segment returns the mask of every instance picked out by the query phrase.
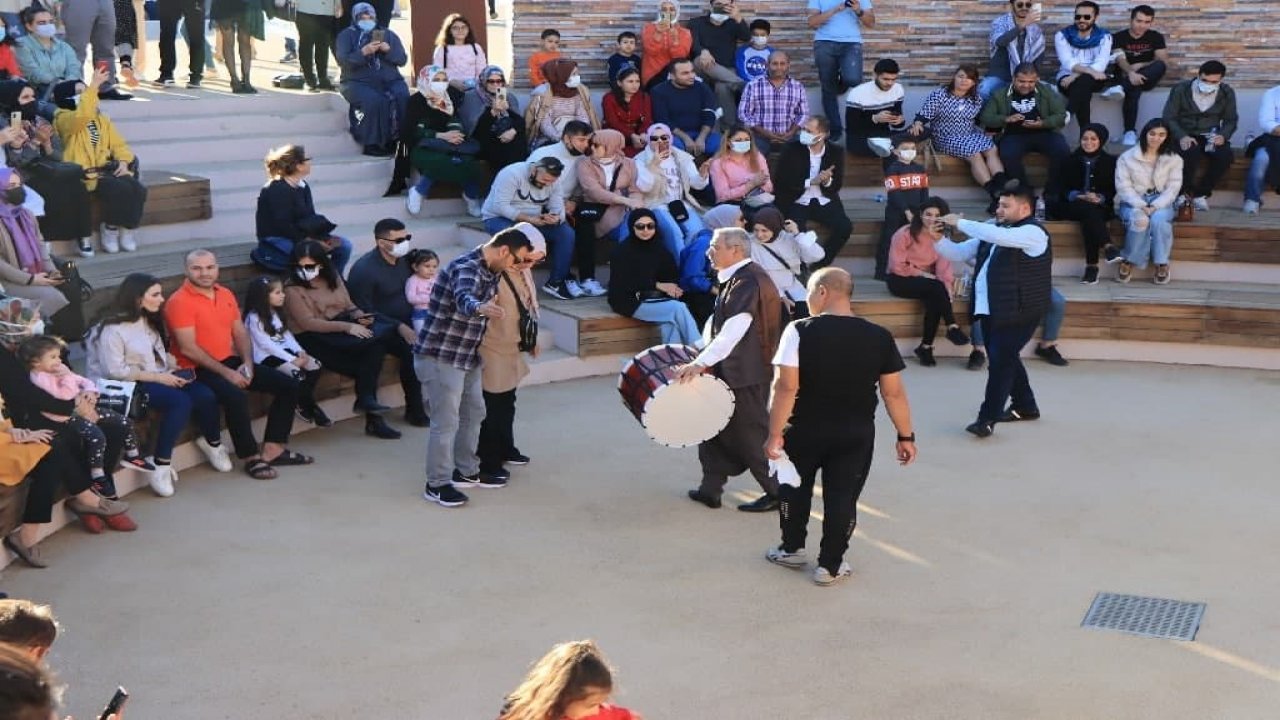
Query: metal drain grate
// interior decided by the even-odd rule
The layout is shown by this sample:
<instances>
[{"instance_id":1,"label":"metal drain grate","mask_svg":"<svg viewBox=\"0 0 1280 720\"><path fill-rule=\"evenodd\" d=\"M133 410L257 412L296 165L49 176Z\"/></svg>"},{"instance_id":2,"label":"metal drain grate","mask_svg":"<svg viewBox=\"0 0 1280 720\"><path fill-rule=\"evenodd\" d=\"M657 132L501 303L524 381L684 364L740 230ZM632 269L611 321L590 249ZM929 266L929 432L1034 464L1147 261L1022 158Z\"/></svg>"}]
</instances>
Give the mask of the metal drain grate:
<instances>
[{"instance_id":1,"label":"metal drain grate","mask_svg":"<svg viewBox=\"0 0 1280 720\"><path fill-rule=\"evenodd\" d=\"M1146 637L1190 641L1194 640L1206 607L1205 603L1197 603L1103 592L1097 594L1082 623L1083 627L1124 632Z\"/></svg>"}]
</instances>

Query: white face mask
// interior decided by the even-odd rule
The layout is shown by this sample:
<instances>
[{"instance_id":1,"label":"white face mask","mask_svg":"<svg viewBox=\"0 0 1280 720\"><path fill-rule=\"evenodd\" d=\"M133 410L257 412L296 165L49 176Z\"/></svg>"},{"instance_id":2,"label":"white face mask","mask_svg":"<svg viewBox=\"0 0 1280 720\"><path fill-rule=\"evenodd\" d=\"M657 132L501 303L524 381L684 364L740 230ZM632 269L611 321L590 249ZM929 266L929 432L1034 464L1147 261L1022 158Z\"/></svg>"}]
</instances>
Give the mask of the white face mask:
<instances>
[{"instance_id":1,"label":"white face mask","mask_svg":"<svg viewBox=\"0 0 1280 720\"><path fill-rule=\"evenodd\" d=\"M566 82L566 87L573 88L578 88L581 84L581 78L577 75L572 75Z\"/></svg>"},{"instance_id":2,"label":"white face mask","mask_svg":"<svg viewBox=\"0 0 1280 720\"><path fill-rule=\"evenodd\" d=\"M51 38L55 36L57 31L56 26L51 24L46 25L37 25L35 29L35 34L44 38Z\"/></svg>"},{"instance_id":3,"label":"white face mask","mask_svg":"<svg viewBox=\"0 0 1280 720\"><path fill-rule=\"evenodd\" d=\"M731 17L725 13L718 13L714 12L710 14L710 18L713 23L718 25L723 23Z\"/></svg>"},{"instance_id":4,"label":"white face mask","mask_svg":"<svg viewBox=\"0 0 1280 720\"><path fill-rule=\"evenodd\" d=\"M767 36L752 36L751 41L752 45L758 48L763 48L767 46L769 39Z\"/></svg>"},{"instance_id":5,"label":"white face mask","mask_svg":"<svg viewBox=\"0 0 1280 720\"><path fill-rule=\"evenodd\" d=\"M319 274L319 268L297 268L296 273L299 278L305 281L309 282L317 278Z\"/></svg>"},{"instance_id":6,"label":"white face mask","mask_svg":"<svg viewBox=\"0 0 1280 720\"><path fill-rule=\"evenodd\" d=\"M897 152L899 158L905 163L911 163L915 158L918 152L914 149L902 149Z\"/></svg>"},{"instance_id":7,"label":"white face mask","mask_svg":"<svg viewBox=\"0 0 1280 720\"><path fill-rule=\"evenodd\" d=\"M73 95L70 99L74 106L78 107L80 100L82 94L78 93Z\"/></svg>"},{"instance_id":8,"label":"white face mask","mask_svg":"<svg viewBox=\"0 0 1280 720\"><path fill-rule=\"evenodd\" d=\"M818 139L816 135L806 130L802 129L799 133L799 142L804 145L809 146L815 145Z\"/></svg>"},{"instance_id":9,"label":"white face mask","mask_svg":"<svg viewBox=\"0 0 1280 720\"><path fill-rule=\"evenodd\" d=\"M448 82L438 81L431 81L429 84L429 88L432 93L438 95L444 94L448 88Z\"/></svg>"},{"instance_id":10,"label":"white face mask","mask_svg":"<svg viewBox=\"0 0 1280 720\"><path fill-rule=\"evenodd\" d=\"M735 141L730 143L730 146L733 152L740 153L745 153L749 151L751 147L750 141Z\"/></svg>"},{"instance_id":11,"label":"white face mask","mask_svg":"<svg viewBox=\"0 0 1280 720\"><path fill-rule=\"evenodd\" d=\"M606 166L611 165L615 162L615 158L611 157L605 158L597 158L596 161L598 163Z\"/></svg>"},{"instance_id":12,"label":"white face mask","mask_svg":"<svg viewBox=\"0 0 1280 720\"><path fill-rule=\"evenodd\" d=\"M403 257L409 253L411 248L409 242L400 242L394 244L389 252L393 257L398 258Z\"/></svg>"},{"instance_id":13,"label":"white face mask","mask_svg":"<svg viewBox=\"0 0 1280 720\"><path fill-rule=\"evenodd\" d=\"M1199 92L1203 94L1212 94L1217 92L1219 87L1218 84L1208 83L1202 80L1197 80L1196 85Z\"/></svg>"}]
</instances>

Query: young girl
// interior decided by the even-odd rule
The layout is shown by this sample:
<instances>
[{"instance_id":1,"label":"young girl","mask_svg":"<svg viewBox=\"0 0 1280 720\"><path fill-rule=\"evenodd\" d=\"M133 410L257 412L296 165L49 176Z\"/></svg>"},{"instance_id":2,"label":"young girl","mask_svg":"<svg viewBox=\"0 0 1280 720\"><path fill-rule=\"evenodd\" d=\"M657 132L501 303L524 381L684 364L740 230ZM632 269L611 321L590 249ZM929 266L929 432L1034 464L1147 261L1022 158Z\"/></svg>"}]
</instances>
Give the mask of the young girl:
<instances>
[{"instance_id":1,"label":"young girl","mask_svg":"<svg viewBox=\"0 0 1280 720\"><path fill-rule=\"evenodd\" d=\"M414 330L420 332L427 313L427 308L439 268L439 258L435 252L427 249L414 249L407 257L407 261L413 272L406 282L405 289L406 298L414 309L411 317Z\"/></svg>"},{"instance_id":2,"label":"young girl","mask_svg":"<svg viewBox=\"0 0 1280 720\"><path fill-rule=\"evenodd\" d=\"M320 363L305 352L291 332L287 330L280 313L286 299L281 280L272 276L260 276L251 282L246 292L244 304L244 323L250 334L253 347L253 362L274 368L299 380L300 391L297 412L299 418L318 427L330 427L333 422L315 402L314 393L320 370Z\"/></svg>"},{"instance_id":3,"label":"young girl","mask_svg":"<svg viewBox=\"0 0 1280 720\"><path fill-rule=\"evenodd\" d=\"M536 662L522 683L508 697L498 720L640 720L640 716L628 710L607 703L613 688L611 669L593 641L586 640L561 643Z\"/></svg>"},{"instance_id":4,"label":"young girl","mask_svg":"<svg viewBox=\"0 0 1280 720\"><path fill-rule=\"evenodd\" d=\"M77 414L66 415L44 410L41 416L55 424L65 426L80 436L84 442L91 476L96 487L105 480L105 460L107 439L102 427L116 427L124 440L124 467L150 472L156 469L140 453L137 437L131 422L120 414L105 410L96 410L89 416ZM61 356L66 344L60 338L39 334L23 341L18 350L19 358L30 372L30 380L36 388L57 401L74 401L84 393L90 393L95 400L99 391L93 382L72 372L62 361Z\"/></svg>"}]
</instances>

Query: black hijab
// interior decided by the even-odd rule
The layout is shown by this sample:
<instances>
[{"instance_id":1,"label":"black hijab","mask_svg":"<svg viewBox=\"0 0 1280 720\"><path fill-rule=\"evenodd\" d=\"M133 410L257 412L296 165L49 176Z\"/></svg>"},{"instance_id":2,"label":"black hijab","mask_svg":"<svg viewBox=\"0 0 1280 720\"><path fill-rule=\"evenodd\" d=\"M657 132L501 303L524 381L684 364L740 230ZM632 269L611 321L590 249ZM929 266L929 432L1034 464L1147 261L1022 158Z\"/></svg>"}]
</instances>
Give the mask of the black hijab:
<instances>
[{"instance_id":1,"label":"black hijab","mask_svg":"<svg viewBox=\"0 0 1280 720\"><path fill-rule=\"evenodd\" d=\"M647 245L651 244L661 246L660 237L660 226L658 225L656 215L650 210L646 208L639 208L631 211L627 221L628 236L625 242L632 243L638 243L641 245ZM633 228L637 221L646 218L653 222L655 226L659 228L649 240L641 240L636 236Z\"/></svg>"},{"instance_id":2,"label":"black hijab","mask_svg":"<svg viewBox=\"0 0 1280 720\"><path fill-rule=\"evenodd\" d=\"M1109 132L1105 125L1097 123L1092 123L1081 129L1081 138L1085 132L1093 131L1096 134L1100 141L1099 149L1094 153L1086 153L1082 147L1077 148L1077 152L1081 155L1087 158L1095 158L1104 153L1109 137Z\"/></svg>"}]
</instances>

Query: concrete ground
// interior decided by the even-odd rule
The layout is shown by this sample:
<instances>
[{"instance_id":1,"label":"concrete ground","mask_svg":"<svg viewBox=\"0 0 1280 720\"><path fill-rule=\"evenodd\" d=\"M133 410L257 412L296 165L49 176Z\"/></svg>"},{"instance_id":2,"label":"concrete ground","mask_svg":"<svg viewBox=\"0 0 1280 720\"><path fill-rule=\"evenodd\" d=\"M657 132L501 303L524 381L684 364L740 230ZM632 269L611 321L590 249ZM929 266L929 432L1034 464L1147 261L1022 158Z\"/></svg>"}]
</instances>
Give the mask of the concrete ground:
<instances>
[{"instance_id":1,"label":"concrete ground","mask_svg":"<svg viewBox=\"0 0 1280 720\"><path fill-rule=\"evenodd\" d=\"M201 469L186 471L174 499L132 495L139 532L89 537L73 526L44 542L47 571L11 567L2 578L5 592L54 604L65 629L50 660L69 687L67 711L89 718L120 682L132 691L131 718L492 718L529 663L556 641L593 636L619 668L617 700L652 719L1045 718L1273 718L1280 686L1279 582L1272 554L1280 542L1274 449L1280 373L1079 361L1066 370L1031 364L1045 417L977 442L960 430L973 416L983 377L947 359L940 368L906 371L922 457L907 470L891 463L891 427L885 424L850 556L857 574L842 586L818 588L803 574L767 564L761 554L777 538L775 518L708 510L682 497L698 476L694 452L653 446L621 406L610 377L537 386L521 392L518 428L519 447L535 458L505 490L475 490L469 507L452 512L421 501L423 431L392 444L364 438L356 421L301 436L296 445L322 461L267 483ZM1198 641L1184 644L1081 629L1080 621L1098 590L1208 602ZM730 486L749 498L755 489L738 479Z\"/></svg>"}]
</instances>

